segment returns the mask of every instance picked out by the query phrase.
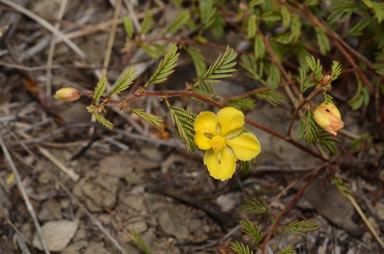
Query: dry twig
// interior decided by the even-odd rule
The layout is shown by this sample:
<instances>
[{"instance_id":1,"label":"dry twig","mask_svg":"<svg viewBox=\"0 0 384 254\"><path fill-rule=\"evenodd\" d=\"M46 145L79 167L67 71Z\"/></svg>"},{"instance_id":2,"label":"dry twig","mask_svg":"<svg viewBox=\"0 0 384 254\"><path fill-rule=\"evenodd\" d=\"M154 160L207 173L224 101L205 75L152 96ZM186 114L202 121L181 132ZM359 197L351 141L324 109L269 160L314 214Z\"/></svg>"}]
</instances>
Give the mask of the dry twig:
<instances>
[{"instance_id":1,"label":"dry twig","mask_svg":"<svg viewBox=\"0 0 384 254\"><path fill-rule=\"evenodd\" d=\"M46 89L47 95L51 95L51 81L52 73L51 68L53 61L53 56L55 48L55 36L53 36L51 41L49 50L48 55L47 66L48 66L47 70L46 85ZM60 8L58 14L58 20L55 25L55 28L58 29L60 28L60 23L59 21L63 18L68 1L69 0L63 0L61 3Z\"/></svg>"},{"instance_id":2,"label":"dry twig","mask_svg":"<svg viewBox=\"0 0 384 254\"><path fill-rule=\"evenodd\" d=\"M0 3L2 3L9 6L22 13L30 18L34 20L41 25L58 37L62 40L74 51L82 58L85 58L85 53L74 43L63 33L57 29L45 20L40 17L34 13L17 4L16 3L9 0L0 0Z\"/></svg>"},{"instance_id":3,"label":"dry twig","mask_svg":"<svg viewBox=\"0 0 384 254\"><path fill-rule=\"evenodd\" d=\"M42 234L41 228L36 215L33 208L28 196L21 182L21 178L16 167L15 166L6 146L5 145L0 135L0 145L2 148L5 158L9 164L10 167L14 175L20 192L25 202L27 208L34 222L36 229L37 233L42 244L44 250L46 254L50 254L46 243L44 238Z\"/></svg>"}]
</instances>

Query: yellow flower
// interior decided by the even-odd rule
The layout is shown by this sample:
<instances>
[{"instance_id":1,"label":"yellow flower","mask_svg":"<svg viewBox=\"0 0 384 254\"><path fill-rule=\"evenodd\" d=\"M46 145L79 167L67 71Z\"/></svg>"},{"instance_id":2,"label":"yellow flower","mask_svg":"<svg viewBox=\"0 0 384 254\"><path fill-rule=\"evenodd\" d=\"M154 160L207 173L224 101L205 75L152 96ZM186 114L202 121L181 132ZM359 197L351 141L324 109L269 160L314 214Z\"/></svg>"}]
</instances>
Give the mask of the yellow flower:
<instances>
[{"instance_id":1,"label":"yellow flower","mask_svg":"<svg viewBox=\"0 0 384 254\"><path fill-rule=\"evenodd\" d=\"M204 157L204 164L207 165L210 174L214 179L226 180L232 177L236 167L236 160L248 161L256 157L261 151L260 143L254 134L245 131L244 126L244 116L242 112L232 107L225 107L218 112L216 117L214 113L206 111L199 114L196 119L194 125L195 134L194 139L195 144L202 150L206 150Z\"/></svg>"},{"instance_id":2,"label":"yellow flower","mask_svg":"<svg viewBox=\"0 0 384 254\"><path fill-rule=\"evenodd\" d=\"M54 97L59 100L70 102L78 100L80 97L79 91L77 89L69 87L65 87L67 88L62 88L57 91L56 92Z\"/></svg>"},{"instance_id":3,"label":"yellow flower","mask_svg":"<svg viewBox=\"0 0 384 254\"><path fill-rule=\"evenodd\" d=\"M320 127L333 134L334 135L336 135L338 130L340 130L344 125L343 121L341 119L341 115L339 111L335 105L333 103L329 102L323 102L322 104L316 107L313 114L314 114L314 118L317 123Z\"/></svg>"}]
</instances>

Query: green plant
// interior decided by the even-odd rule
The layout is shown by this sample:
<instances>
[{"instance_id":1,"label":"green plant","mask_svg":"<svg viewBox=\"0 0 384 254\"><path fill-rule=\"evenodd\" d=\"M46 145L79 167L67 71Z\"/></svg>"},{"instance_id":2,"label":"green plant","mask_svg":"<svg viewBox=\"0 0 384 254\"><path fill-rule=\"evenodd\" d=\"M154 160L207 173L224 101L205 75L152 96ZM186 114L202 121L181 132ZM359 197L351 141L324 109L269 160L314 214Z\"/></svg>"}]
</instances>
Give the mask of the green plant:
<instances>
[{"instance_id":1,"label":"green plant","mask_svg":"<svg viewBox=\"0 0 384 254\"><path fill-rule=\"evenodd\" d=\"M139 31L135 31L129 17L123 18L127 39L127 47L141 48L152 58L161 59L149 78L134 91L131 96L123 100L113 100L111 96L119 94L129 89L135 80L135 73L133 67L125 71L108 92L107 87L108 81L106 75L100 79L93 92L79 92L80 95L92 97L92 103L87 110L103 125L108 128L113 128L113 124L105 115L109 105L118 105L121 109L135 114L151 125L160 125L163 120L159 117L132 106L134 101L147 97L157 97L165 102L166 107L177 130L177 135L185 144L188 151L195 151L195 119L198 112L192 112L190 108L183 108L172 105L170 98L182 96L197 100L216 108L233 107L246 111L257 110L258 105L265 101L277 107L284 107L291 118L285 135L245 118L245 123L287 142L327 164L336 156L340 161L347 158L337 150L346 141L335 135L340 130L342 121L336 128L331 128L313 115L318 100L343 107L343 111L364 111L369 107L380 110L377 102L384 93L382 78L384 74L384 29L383 25L384 13L384 4L374 1L335 0L326 5L315 0L293 1L254 0L246 2L217 0L183 1L172 1L181 11L164 31L168 32L155 37L145 37L154 27L154 17L152 11L146 11ZM300 221L278 227L279 220L263 239L263 233L249 220L245 220L241 222L244 231L254 240L255 246L263 251L272 234L280 229L281 232L300 233L317 228L309 221ZM194 80L186 80L184 89L173 91L162 89L162 85L175 70L181 52L185 52L194 65L196 76ZM223 97L216 94L213 84L232 77L236 73L243 73L257 85L242 95ZM248 42L249 48L243 52L211 41L222 37L225 31L236 32L239 38ZM255 199L246 201L243 206L245 211L260 214L268 211L268 205L263 201ZM208 47L221 51L215 61L208 63L199 47ZM252 253L253 249L242 243L236 242L230 246L237 253ZM357 137L352 148L359 149L364 144L370 143L374 139ZM326 120L337 118L341 121L342 116L334 112ZM315 179L324 169L325 165L313 173ZM247 161L241 164L246 170L250 170L250 163ZM376 124L381 127L380 114L376 113ZM293 253L292 248L288 247L282 253ZM148 86L156 86L157 91L149 91ZM296 120L299 119L298 129L293 130ZM351 41L358 41L360 45L353 47ZM171 42L165 48L160 42ZM351 28L344 30L346 21Z\"/></svg>"}]
</instances>

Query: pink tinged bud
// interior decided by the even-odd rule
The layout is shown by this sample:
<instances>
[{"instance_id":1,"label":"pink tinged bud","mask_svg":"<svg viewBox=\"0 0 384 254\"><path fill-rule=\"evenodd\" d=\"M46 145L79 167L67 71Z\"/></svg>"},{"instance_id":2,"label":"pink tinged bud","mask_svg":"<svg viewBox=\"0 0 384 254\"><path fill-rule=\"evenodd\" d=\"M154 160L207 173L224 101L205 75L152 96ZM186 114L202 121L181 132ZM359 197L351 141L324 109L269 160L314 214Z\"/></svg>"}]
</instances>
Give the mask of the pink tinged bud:
<instances>
[{"instance_id":1,"label":"pink tinged bud","mask_svg":"<svg viewBox=\"0 0 384 254\"><path fill-rule=\"evenodd\" d=\"M322 79L319 84L322 86L323 86L327 85L330 81L331 80L331 76L329 75L325 75Z\"/></svg>"},{"instance_id":2,"label":"pink tinged bud","mask_svg":"<svg viewBox=\"0 0 384 254\"><path fill-rule=\"evenodd\" d=\"M334 135L336 135L338 130L340 130L344 125L343 121L341 120L341 116L339 111L333 103L329 102L323 102L323 103L315 108L314 114L314 118L317 123L320 127Z\"/></svg>"},{"instance_id":3,"label":"pink tinged bud","mask_svg":"<svg viewBox=\"0 0 384 254\"><path fill-rule=\"evenodd\" d=\"M70 102L78 100L80 97L79 91L77 89L69 87L65 87L67 88L62 88L57 91L54 97L59 100Z\"/></svg>"}]
</instances>

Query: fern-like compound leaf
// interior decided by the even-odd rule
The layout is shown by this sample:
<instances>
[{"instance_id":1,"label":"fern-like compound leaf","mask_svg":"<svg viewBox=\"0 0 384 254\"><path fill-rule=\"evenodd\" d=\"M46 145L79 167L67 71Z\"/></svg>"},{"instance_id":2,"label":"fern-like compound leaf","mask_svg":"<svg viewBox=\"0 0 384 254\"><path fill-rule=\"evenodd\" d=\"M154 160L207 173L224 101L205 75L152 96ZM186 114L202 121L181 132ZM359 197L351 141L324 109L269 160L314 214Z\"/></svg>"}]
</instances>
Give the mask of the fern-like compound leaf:
<instances>
[{"instance_id":1,"label":"fern-like compound leaf","mask_svg":"<svg viewBox=\"0 0 384 254\"><path fill-rule=\"evenodd\" d=\"M150 125L159 126L163 121L161 117L148 113L141 109L134 109L130 110L136 115L142 118L146 123Z\"/></svg>"},{"instance_id":2,"label":"fern-like compound leaf","mask_svg":"<svg viewBox=\"0 0 384 254\"><path fill-rule=\"evenodd\" d=\"M149 85L151 83L155 84L157 83L161 83L167 80L168 76L174 72L174 68L177 66L177 62L179 54L177 51L177 47L173 42L169 47L165 56L160 62L156 70L152 75L146 84L145 87Z\"/></svg>"},{"instance_id":3,"label":"fern-like compound leaf","mask_svg":"<svg viewBox=\"0 0 384 254\"><path fill-rule=\"evenodd\" d=\"M113 129L114 126L113 123L108 120L101 115L96 113L93 113L93 116L94 114L96 120L101 124L107 128L109 129Z\"/></svg>"},{"instance_id":4,"label":"fern-like compound leaf","mask_svg":"<svg viewBox=\"0 0 384 254\"><path fill-rule=\"evenodd\" d=\"M237 55L231 48L227 47L226 51L222 54L221 53L215 62L215 63L211 65L203 76L199 81L194 84L194 87L198 86L199 84L203 82L210 83L214 83L219 81L219 79L230 77L233 75L231 74L237 70L233 68L236 64L236 61L234 61Z\"/></svg>"},{"instance_id":5,"label":"fern-like compound leaf","mask_svg":"<svg viewBox=\"0 0 384 254\"><path fill-rule=\"evenodd\" d=\"M287 233L291 233L295 234L304 235L304 232L309 231L318 230L318 228L317 224L310 220L303 220L301 221L295 221L284 226L280 228L280 230Z\"/></svg>"},{"instance_id":6,"label":"fern-like compound leaf","mask_svg":"<svg viewBox=\"0 0 384 254\"><path fill-rule=\"evenodd\" d=\"M195 150L194 139L194 123L196 116L194 113L189 110L190 109L185 110L182 108L171 106L169 106L170 113L172 118L173 124L176 124L178 130L178 134L180 138L186 145L188 152L194 151Z\"/></svg>"},{"instance_id":7,"label":"fern-like compound leaf","mask_svg":"<svg viewBox=\"0 0 384 254\"><path fill-rule=\"evenodd\" d=\"M262 214L268 211L268 206L264 200L260 197L261 198L257 199L251 197L247 199L243 201L242 200L241 206L243 211L247 213L254 214Z\"/></svg>"},{"instance_id":8,"label":"fern-like compound leaf","mask_svg":"<svg viewBox=\"0 0 384 254\"><path fill-rule=\"evenodd\" d=\"M92 104L97 104L99 101L101 97L105 91L107 86L107 78L104 74L99 80L95 89L92 102L94 103Z\"/></svg>"},{"instance_id":9,"label":"fern-like compound leaf","mask_svg":"<svg viewBox=\"0 0 384 254\"><path fill-rule=\"evenodd\" d=\"M241 219L240 224L244 233L246 233L249 237L253 239L254 243L256 244L260 243L263 238L263 233L259 231L259 230L251 221L246 219L247 220L242 220Z\"/></svg>"},{"instance_id":10,"label":"fern-like compound leaf","mask_svg":"<svg viewBox=\"0 0 384 254\"><path fill-rule=\"evenodd\" d=\"M230 248L237 254L254 254L254 252L246 245L242 243L235 241L237 242L233 242L230 244Z\"/></svg>"},{"instance_id":11,"label":"fern-like compound leaf","mask_svg":"<svg viewBox=\"0 0 384 254\"><path fill-rule=\"evenodd\" d=\"M109 93L109 95L118 94L125 90L129 88L129 87L133 82L133 81L135 78L135 71L134 67L132 67L125 71L124 71L119 80Z\"/></svg>"}]
</instances>

